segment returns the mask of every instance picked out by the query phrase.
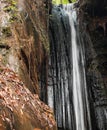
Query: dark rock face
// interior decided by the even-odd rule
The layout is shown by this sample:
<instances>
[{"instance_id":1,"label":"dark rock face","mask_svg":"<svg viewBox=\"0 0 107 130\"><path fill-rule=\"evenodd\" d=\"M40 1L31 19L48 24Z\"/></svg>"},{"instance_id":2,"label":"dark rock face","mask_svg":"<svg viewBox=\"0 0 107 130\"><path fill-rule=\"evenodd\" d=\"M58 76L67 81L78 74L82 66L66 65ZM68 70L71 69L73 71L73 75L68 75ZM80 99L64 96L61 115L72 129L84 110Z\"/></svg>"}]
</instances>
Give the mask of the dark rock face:
<instances>
[{"instance_id":1,"label":"dark rock face","mask_svg":"<svg viewBox=\"0 0 107 130\"><path fill-rule=\"evenodd\" d=\"M97 54L95 47L94 49L94 42L91 41L92 36L91 38L89 35L85 34L84 35L84 39L86 44L85 45L86 51L85 49L86 53L86 62L87 82L89 95L90 107L91 114L92 128L94 130L106 130L107 128L107 114L106 116L107 110L107 91L104 79L101 71L102 69L103 68L104 70L104 67L103 67L99 68L100 63L102 63L98 60L99 58L99 56L97 57L98 52ZM102 48L98 48L100 49ZM99 51L100 54L100 50Z\"/></svg>"},{"instance_id":2,"label":"dark rock face","mask_svg":"<svg viewBox=\"0 0 107 130\"><path fill-rule=\"evenodd\" d=\"M103 16L105 15L106 17L107 13L107 7L106 9L107 5L107 1L105 0L79 0L80 4L85 11L87 12L92 16L100 15L100 16L104 15Z\"/></svg>"},{"instance_id":3,"label":"dark rock face","mask_svg":"<svg viewBox=\"0 0 107 130\"><path fill-rule=\"evenodd\" d=\"M107 128L107 76L106 72L107 67L106 64L107 60L106 55L106 47L107 49L106 43L107 39L106 34L106 18L99 17L94 20L86 19L81 20L82 14L80 17L79 15L80 21L80 25L79 23L80 28L79 30L85 44L85 48L86 66L86 72L88 91L90 107L91 118L92 130L106 130ZM72 123L72 129L76 130L75 129L73 125L73 122L75 125L75 120L72 120L74 115L73 116L72 99L72 92L70 84L73 82L69 79L72 74L70 70L72 65L70 65L72 60L69 53L70 53L70 34L69 36L70 31L68 26L66 25L70 23L66 20L67 18L59 7L54 7L50 22L50 57L50 68L49 79L50 79L48 83L49 87L53 87L53 89L54 101L52 105L54 105L55 109L56 121L57 119L59 129L65 129L63 130L69 129L69 128L68 124L69 120L68 114L72 114L71 125ZM70 94L67 101L66 98L66 93L64 89L65 84L68 88L68 90ZM68 101L70 98L70 112L68 112L67 106L69 103ZM62 110L65 110L62 108L65 108L66 112ZM62 93L62 89L63 91L65 93Z\"/></svg>"},{"instance_id":4,"label":"dark rock face","mask_svg":"<svg viewBox=\"0 0 107 130\"><path fill-rule=\"evenodd\" d=\"M80 29L83 35L85 44L86 63L87 81L88 89L89 93L90 103L91 116L92 124L92 128L95 130L106 130L107 128L107 114L106 116L107 110L107 94L106 73L106 64L107 60L106 55L106 47L107 49L106 43L107 39L106 32L106 17L98 17L94 18L90 17L87 21L87 17L84 17L81 25L81 22L80 25ZM84 28L83 26L83 22L84 24ZM87 31L84 31L85 30Z\"/></svg>"},{"instance_id":5,"label":"dark rock face","mask_svg":"<svg viewBox=\"0 0 107 130\"><path fill-rule=\"evenodd\" d=\"M70 80L71 72L71 67L69 63L71 61L70 54L70 45L71 47L70 40L70 31L69 22L67 16L66 16L61 8L62 7L53 7L52 11L52 15L50 17L50 57L49 66L50 70L49 71L48 88L51 91L53 88L53 96L51 100L52 100L52 107L54 107L56 118L59 129L69 129L74 126L73 125L71 117L73 117L72 99L72 95L70 95L71 91L72 91L70 86L72 81ZM51 96L52 92L48 95ZM50 104L50 101L49 102Z\"/></svg>"}]
</instances>

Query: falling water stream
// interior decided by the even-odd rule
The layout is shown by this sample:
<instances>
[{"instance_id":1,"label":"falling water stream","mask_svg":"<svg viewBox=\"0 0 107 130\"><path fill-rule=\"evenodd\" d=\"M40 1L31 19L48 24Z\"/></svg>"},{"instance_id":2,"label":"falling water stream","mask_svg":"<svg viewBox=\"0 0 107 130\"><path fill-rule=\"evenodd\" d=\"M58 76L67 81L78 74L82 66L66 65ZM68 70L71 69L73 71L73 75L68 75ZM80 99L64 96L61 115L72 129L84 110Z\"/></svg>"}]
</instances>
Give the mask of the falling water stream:
<instances>
[{"instance_id":1,"label":"falling water stream","mask_svg":"<svg viewBox=\"0 0 107 130\"><path fill-rule=\"evenodd\" d=\"M60 33L57 35L63 35L59 32L64 29L63 28L67 28L67 26L69 31L70 32L66 31L66 37L62 36L57 36L54 32L54 35L53 44L57 43L58 44L54 45L54 49L50 51L54 52L52 53L53 57L51 59L51 63L53 67L54 68L52 72L54 77L52 81L53 82L53 86L49 86L48 89L48 103L55 111L56 118L59 127L64 129L65 130L91 130L91 126L90 113L88 98L87 87L86 83L85 66L84 44L80 35L79 30L77 16L76 11L73 4L66 4L68 5L63 5L62 9L58 8L58 12L60 9L61 13L60 12L57 19L62 19L58 21L63 21L62 28L59 27L59 23L58 25L58 29L57 33ZM65 41L67 41L67 33L70 33L70 43ZM64 16L66 20L67 18L68 20L68 24L70 25L67 25L63 19ZM66 44L70 44L69 45L68 49ZM58 39L55 42L54 39ZM56 55L55 58L54 57L53 59L54 55ZM56 63L54 63L55 61L56 59ZM69 69L67 68L69 65Z\"/></svg>"},{"instance_id":2,"label":"falling water stream","mask_svg":"<svg viewBox=\"0 0 107 130\"><path fill-rule=\"evenodd\" d=\"M70 26L71 30L71 44L72 48L71 53L72 51L71 55L72 59L73 73L72 71L73 75L72 77L73 79L73 101L74 109L76 124L76 130L86 130L88 129L91 130L90 117L88 98L87 91L86 81L85 74L84 58L83 47L82 47L80 42L79 44L81 45L78 45L77 41L76 27L75 26L77 21L77 17L76 12L77 11L73 10L73 5L72 5L68 4L70 5L66 5L65 4L64 9L68 15L69 19ZM87 127L86 120L88 120L89 125L87 129ZM87 117L86 115L86 111L88 112ZM81 61L81 65L80 63ZM79 42L81 41L78 41Z\"/></svg>"}]
</instances>

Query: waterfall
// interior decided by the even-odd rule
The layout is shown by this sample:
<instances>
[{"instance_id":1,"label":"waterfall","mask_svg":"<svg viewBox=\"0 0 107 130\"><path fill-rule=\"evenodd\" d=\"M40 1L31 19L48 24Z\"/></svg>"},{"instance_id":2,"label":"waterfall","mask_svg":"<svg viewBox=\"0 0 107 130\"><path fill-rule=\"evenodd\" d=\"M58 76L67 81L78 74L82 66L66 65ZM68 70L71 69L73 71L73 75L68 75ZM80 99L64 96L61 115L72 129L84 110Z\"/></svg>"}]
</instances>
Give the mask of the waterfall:
<instances>
[{"instance_id":1,"label":"waterfall","mask_svg":"<svg viewBox=\"0 0 107 130\"><path fill-rule=\"evenodd\" d=\"M63 7L62 8L58 7L54 7L52 11L53 19L51 19L50 30L51 37L50 46L51 51L50 64L51 68L50 69L49 76L52 78L49 78L48 95L48 104L54 109L56 118L58 125L58 127L64 130L91 130L90 110L89 107L87 88L86 82L85 67L85 60L84 45L81 34L80 35L79 29L76 11L74 8L73 4L66 4L68 5L63 5Z\"/></svg>"},{"instance_id":2,"label":"waterfall","mask_svg":"<svg viewBox=\"0 0 107 130\"><path fill-rule=\"evenodd\" d=\"M76 19L77 19L76 11L72 9L73 7L73 5L66 5L65 4L64 9L68 15L69 19L69 21L71 29L71 39L72 51L71 49L72 55L71 53L72 61L72 66L73 70L72 74L73 82L73 101L74 109L76 124L76 130L86 130L88 129L91 130L90 117L89 107L87 91L86 80L84 60L85 60L84 55L83 48L80 40L77 41L77 33L78 33L76 29L75 25L77 21ZM86 120L88 120L89 125L87 129L87 127Z\"/></svg>"}]
</instances>

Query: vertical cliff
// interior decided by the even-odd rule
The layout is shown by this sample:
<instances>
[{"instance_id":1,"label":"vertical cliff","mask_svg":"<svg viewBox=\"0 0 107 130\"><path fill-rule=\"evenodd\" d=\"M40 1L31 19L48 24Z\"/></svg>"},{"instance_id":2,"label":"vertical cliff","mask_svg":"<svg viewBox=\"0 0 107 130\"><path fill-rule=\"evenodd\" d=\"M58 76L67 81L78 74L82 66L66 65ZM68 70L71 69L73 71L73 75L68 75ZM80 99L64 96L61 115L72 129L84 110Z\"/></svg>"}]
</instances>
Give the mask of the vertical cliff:
<instances>
[{"instance_id":1,"label":"vertical cliff","mask_svg":"<svg viewBox=\"0 0 107 130\"><path fill-rule=\"evenodd\" d=\"M100 130L102 129L105 130L107 129L107 115L106 117L107 109L107 83L106 79L107 75L106 73L107 67L107 59L106 54L107 48L106 44L107 40L107 25L106 27L107 19L107 9L106 11L107 2L105 1L97 0L99 1L94 0L94 1L89 0L80 1L82 2L82 3L80 7L80 22L81 28L80 26L80 31L84 37L85 42L85 46L86 52L85 50L86 58L86 64L87 78L88 92L89 90L90 105L92 124L92 128L95 130L99 129Z\"/></svg>"},{"instance_id":2,"label":"vertical cliff","mask_svg":"<svg viewBox=\"0 0 107 130\"><path fill-rule=\"evenodd\" d=\"M0 91L0 108L4 108L0 110L0 130L27 130L56 130L56 124L54 118L53 113L50 108L40 101L39 96L40 96L40 92L44 92L46 95L47 79L47 66L49 50L48 31L48 7L49 1L42 0L36 1L38 0L31 0L33 1L27 0L1 0L0 3L0 67L1 65L0 73L1 77L0 78L0 82L1 86ZM45 101L47 99L42 99Z\"/></svg>"},{"instance_id":3,"label":"vertical cliff","mask_svg":"<svg viewBox=\"0 0 107 130\"><path fill-rule=\"evenodd\" d=\"M88 98L89 104L87 114L89 110L90 112L90 118L91 116L90 124L87 123L86 124L88 115L86 118L86 122L85 128L87 125L87 129L91 129L88 125L92 125L92 129L93 130L106 130L107 128L107 73L106 75L107 67L107 60L106 56L107 48L106 44L107 40L107 17L106 8L107 4L106 1L102 1L98 0L99 1L93 0L95 1L87 0L82 0L75 4L78 16L77 15L77 20L75 24L76 29L78 30L77 33L77 40L79 48L81 48L80 41L81 41L84 47L85 70L88 93ZM48 101L50 106L54 108L55 114L59 129L68 130L75 129L73 130L77 129L75 123L76 123L75 119L73 101L73 94L72 76L73 78L72 71L73 64L72 61L72 52L71 50L72 46L70 42L73 37L72 38L72 33L70 32L70 28L68 18L63 9L62 10L62 5L60 6L54 6L52 10L52 13L50 19L50 60L49 65L50 69L49 74L49 85L48 89L49 99ZM83 73L81 68L80 74L81 72L81 76L83 79ZM82 58L81 57L79 63L79 67L81 66L81 62ZM78 119L80 113L78 112L77 111ZM79 39L78 41L78 37L82 37ZM77 81L78 80L76 80L75 85ZM71 9L70 7L69 10ZM84 107L85 109L85 104Z\"/></svg>"},{"instance_id":4,"label":"vertical cliff","mask_svg":"<svg viewBox=\"0 0 107 130\"><path fill-rule=\"evenodd\" d=\"M47 72L47 64L48 58L47 58L49 50L48 31L48 27L47 29L48 23L48 8L45 7L47 6L45 2L46 1L31 1L21 1L7 1L1 1L1 35L0 39L1 43L1 57L3 58L2 63L6 66L8 66L19 74L26 85L33 93L38 93L39 95L40 91L38 86L42 75L44 75L43 81L41 81L41 82L45 88L46 86L46 80L48 79L44 79ZM4 49L6 50L6 54L2 54L2 53L3 48Z\"/></svg>"}]
</instances>

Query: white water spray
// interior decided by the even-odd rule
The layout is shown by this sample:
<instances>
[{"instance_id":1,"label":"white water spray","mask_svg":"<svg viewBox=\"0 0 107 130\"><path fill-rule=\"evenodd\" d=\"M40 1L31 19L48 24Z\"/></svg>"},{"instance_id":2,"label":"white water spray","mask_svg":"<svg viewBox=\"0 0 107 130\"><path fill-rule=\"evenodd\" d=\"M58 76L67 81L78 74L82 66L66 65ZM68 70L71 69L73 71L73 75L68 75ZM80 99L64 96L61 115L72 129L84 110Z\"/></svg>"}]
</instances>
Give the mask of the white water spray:
<instances>
[{"instance_id":1,"label":"white water spray","mask_svg":"<svg viewBox=\"0 0 107 130\"><path fill-rule=\"evenodd\" d=\"M75 23L77 23L77 15L75 10L73 10L73 4L69 4L64 6L64 10L65 10L69 18L69 20L71 31L71 47L72 45L71 53L73 70L73 101L74 109L76 124L76 130L87 130L87 127L86 120L88 120L88 129L91 130L91 126L90 115L88 99L86 82L85 73L84 60L84 56L83 52L82 47L79 48L77 41L77 37ZM80 63L80 59L81 61L81 66ZM89 117L86 117L87 116Z\"/></svg>"}]
</instances>

